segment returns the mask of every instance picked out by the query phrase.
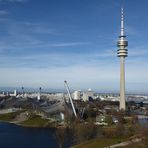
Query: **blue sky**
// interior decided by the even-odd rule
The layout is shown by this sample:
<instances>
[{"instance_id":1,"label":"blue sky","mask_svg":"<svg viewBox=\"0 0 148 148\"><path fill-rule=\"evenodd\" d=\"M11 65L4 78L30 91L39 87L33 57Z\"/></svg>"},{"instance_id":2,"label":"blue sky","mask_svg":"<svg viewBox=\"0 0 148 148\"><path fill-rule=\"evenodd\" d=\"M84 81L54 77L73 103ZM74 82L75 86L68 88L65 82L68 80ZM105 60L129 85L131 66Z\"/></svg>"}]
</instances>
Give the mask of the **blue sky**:
<instances>
[{"instance_id":1,"label":"blue sky","mask_svg":"<svg viewBox=\"0 0 148 148\"><path fill-rule=\"evenodd\" d=\"M0 0L0 85L3 87L19 87L23 85L25 87L38 87L59 89L63 89L63 81L66 80L70 83L71 88L76 89L86 89L91 88L97 91L119 91L119 58L116 57L117 53L116 41L120 32L120 16L121 0ZM147 18L148 10L148 0L124 0L125 18L125 29L127 37L129 41L129 56L126 60L126 88L127 92L148 92L148 16Z\"/></svg>"}]
</instances>

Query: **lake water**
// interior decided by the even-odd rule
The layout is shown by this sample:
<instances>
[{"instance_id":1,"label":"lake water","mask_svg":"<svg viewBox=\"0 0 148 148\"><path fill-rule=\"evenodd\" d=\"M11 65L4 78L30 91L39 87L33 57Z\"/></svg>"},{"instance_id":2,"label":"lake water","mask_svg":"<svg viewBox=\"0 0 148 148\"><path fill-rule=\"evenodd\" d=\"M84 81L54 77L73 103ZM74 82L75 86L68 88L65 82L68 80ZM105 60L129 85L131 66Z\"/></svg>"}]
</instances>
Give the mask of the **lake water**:
<instances>
[{"instance_id":1,"label":"lake water","mask_svg":"<svg viewBox=\"0 0 148 148\"><path fill-rule=\"evenodd\" d=\"M0 148L58 148L58 147L54 133L55 133L54 129L50 129L36 128L26 128L17 126L13 124L5 123L1 123L0 121Z\"/></svg>"},{"instance_id":2,"label":"lake water","mask_svg":"<svg viewBox=\"0 0 148 148\"><path fill-rule=\"evenodd\" d=\"M58 146L55 135L55 131L54 129L42 128L28 128L17 126L13 124L6 123L0 122L0 148L58 148ZM140 124L143 126L147 126L148 124L148 120L146 119L142 119L144 120L140 120ZM69 146L68 141L67 144L66 143L65 148L68 148Z\"/></svg>"}]
</instances>

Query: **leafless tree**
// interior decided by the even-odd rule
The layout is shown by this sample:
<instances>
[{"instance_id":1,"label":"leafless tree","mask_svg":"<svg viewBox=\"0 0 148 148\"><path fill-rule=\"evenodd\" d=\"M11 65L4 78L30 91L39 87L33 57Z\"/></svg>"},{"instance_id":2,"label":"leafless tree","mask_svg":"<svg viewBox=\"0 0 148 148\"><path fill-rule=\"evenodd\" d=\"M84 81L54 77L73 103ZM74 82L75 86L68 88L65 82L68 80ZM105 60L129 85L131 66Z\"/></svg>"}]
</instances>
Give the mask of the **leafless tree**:
<instances>
[{"instance_id":1,"label":"leafless tree","mask_svg":"<svg viewBox=\"0 0 148 148\"><path fill-rule=\"evenodd\" d=\"M64 127L60 127L56 129L56 138L59 145L59 148L63 148L64 147L65 137L66 137L65 128Z\"/></svg>"}]
</instances>

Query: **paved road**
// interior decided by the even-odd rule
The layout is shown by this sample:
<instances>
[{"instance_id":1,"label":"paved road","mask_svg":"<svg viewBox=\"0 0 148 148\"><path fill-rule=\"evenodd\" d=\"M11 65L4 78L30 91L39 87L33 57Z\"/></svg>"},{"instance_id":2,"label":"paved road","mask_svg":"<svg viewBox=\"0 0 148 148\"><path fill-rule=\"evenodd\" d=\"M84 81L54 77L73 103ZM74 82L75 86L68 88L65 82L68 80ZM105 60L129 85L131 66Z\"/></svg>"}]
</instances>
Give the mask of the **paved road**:
<instances>
[{"instance_id":1,"label":"paved road","mask_svg":"<svg viewBox=\"0 0 148 148\"><path fill-rule=\"evenodd\" d=\"M127 141L117 144L105 147L106 148L114 148L119 147L126 146L133 143L141 141L141 139L137 138L138 139L134 139L130 141Z\"/></svg>"}]
</instances>

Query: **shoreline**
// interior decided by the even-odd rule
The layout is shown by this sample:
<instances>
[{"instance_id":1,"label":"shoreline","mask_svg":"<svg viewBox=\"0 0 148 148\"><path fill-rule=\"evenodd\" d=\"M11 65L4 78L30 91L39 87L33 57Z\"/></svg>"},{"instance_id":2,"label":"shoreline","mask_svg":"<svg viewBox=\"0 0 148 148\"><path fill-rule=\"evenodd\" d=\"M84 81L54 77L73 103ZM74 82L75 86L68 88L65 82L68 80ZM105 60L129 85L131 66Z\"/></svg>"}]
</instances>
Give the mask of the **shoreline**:
<instances>
[{"instance_id":1,"label":"shoreline","mask_svg":"<svg viewBox=\"0 0 148 148\"><path fill-rule=\"evenodd\" d=\"M22 112L18 111L20 112L16 112L4 114L0 115L0 122L3 122L15 124L15 125L23 127L36 128L56 128L59 124L59 122L53 121L49 119L45 119L40 116L41 115L31 114L30 116L26 116L26 112L22 111L24 112L20 111Z\"/></svg>"},{"instance_id":2,"label":"shoreline","mask_svg":"<svg viewBox=\"0 0 148 148\"><path fill-rule=\"evenodd\" d=\"M0 120L0 123L4 123L11 124L22 127L31 128L47 128L56 129L58 127L54 126L56 127L50 126L41 126L27 125L19 123L17 123L14 121L15 122L11 121L8 121Z\"/></svg>"},{"instance_id":3,"label":"shoreline","mask_svg":"<svg viewBox=\"0 0 148 148\"><path fill-rule=\"evenodd\" d=\"M3 114L0 115L0 122L3 122L13 124L21 127L36 128L51 128L58 129L56 128L60 127L64 125L60 122L55 120L53 120L49 118L47 119L48 118L43 118L43 117L34 113L32 113L28 116L26 113L26 110L24 110L20 111L14 112Z\"/></svg>"}]
</instances>

